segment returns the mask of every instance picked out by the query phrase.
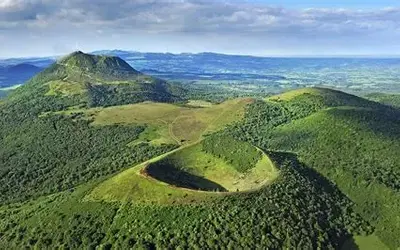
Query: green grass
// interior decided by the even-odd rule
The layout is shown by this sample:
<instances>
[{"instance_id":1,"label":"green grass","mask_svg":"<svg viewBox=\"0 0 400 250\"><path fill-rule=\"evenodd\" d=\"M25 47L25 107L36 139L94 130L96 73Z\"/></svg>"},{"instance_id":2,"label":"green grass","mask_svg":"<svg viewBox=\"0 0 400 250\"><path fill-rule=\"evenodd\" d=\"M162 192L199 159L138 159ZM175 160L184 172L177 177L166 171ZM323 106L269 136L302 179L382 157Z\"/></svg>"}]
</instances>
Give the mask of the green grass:
<instances>
[{"instance_id":1,"label":"green grass","mask_svg":"<svg viewBox=\"0 0 400 250\"><path fill-rule=\"evenodd\" d=\"M148 126L147 130L141 136L139 140L132 142L132 144L143 142L148 142L155 145L166 144L190 144L200 140L203 135L221 130L230 124L243 118L245 108L247 104L252 102L252 99L236 99L224 102L220 104L202 108L196 107L189 108L167 103L148 102L103 108L79 109L74 110L72 109L56 112L53 114L62 114L70 116L78 114L84 119L93 120L92 125L96 126L100 126L120 124L139 124ZM42 115L51 115L52 113L46 113Z\"/></svg>"},{"instance_id":2,"label":"green grass","mask_svg":"<svg viewBox=\"0 0 400 250\"><path fill-rule=\"evenodd\" d=\"M87 91L84 85L84 83L72 82L73 81L55 80L57 81L52 81L48 83L49 89L47 93L44 95L55 96L59 96L57 95L63 96L78 95L83 94Z\"/></svg>"},{"instance_id":3,"label":"green grass","mask_svg":"<svg viewBox=\"0 0 400 250\"><path fill-rule=\"evenodd\" d=\"M138 139L130 143L129 145L136 145L143 142L158 146L164 144L175 144L178 142L172 138L171 137L169 133L169 130L167 126L148 125L145 130L145 131L141 133Z\"/></svg>"},{"instance_id":4,"label":"green grass","mask_svg":"<svg viewBox=\"0 0 400 250\"><path fill-rule=\"evenodd\" d=\"M358 249L363 250L377 250L375 249L384 250L388 250L389 248L384 244L382 242L377 236L373 234L374 235L364 236L355 236L354 239L355 242L358 248Z\"/></svg>"},{"instance_id":5,"label":"green grass","mask_svg":"<svg viewBox=\"0 0 400 250\"><path fill-rule=\"evenodd\" d=\"M382 242L375 234L371 234L373 235L363 236L355 236L351 239L346 242L345 243L342 247L341 250L378 250L376 249L383 250L389 250L389 248L384 244Z\"/></svg>"},{"instance_id":6,"label":"green grass","mask_svg":"<svg viewBox=\"0 0 400 250\"><path fill-rule=\"evenodd\" d=\"M378 104L356 96L332 89L320 88L303 88L290 91L264 99L267 101L278 102L283 102L290 105L292 109L296 106L300 107L305 105L310 106L315 106L321 108L343 106L366 107L372 107L374 108L378 106ZM296 110L293 111L297 112Z\"/></svg>"},{"instance_id":7,"label":"green grass","mask_svg":"<svg viewBox=\"0 0 400 250\"><path fill-rule=\"evenodd\" d=\"M238 171L235 167L231 165L222 159L216 157L203 151L201 143L179 151L160 161L153 164L154 171L157 175L157 168L160 168L170 166L175 169L178 173L181 171L203 178L219 185L224 189L232 192L254 190L274 180L279 173L267 156L263 154L262 158L257 162L255 166L251 166L248 171L243 173ZM172 180L178 184L184 180L177 179ZM201 187L201 183L197 186ZM163 171L158 171L162 174Z\"/></svg>"}]
</instances>

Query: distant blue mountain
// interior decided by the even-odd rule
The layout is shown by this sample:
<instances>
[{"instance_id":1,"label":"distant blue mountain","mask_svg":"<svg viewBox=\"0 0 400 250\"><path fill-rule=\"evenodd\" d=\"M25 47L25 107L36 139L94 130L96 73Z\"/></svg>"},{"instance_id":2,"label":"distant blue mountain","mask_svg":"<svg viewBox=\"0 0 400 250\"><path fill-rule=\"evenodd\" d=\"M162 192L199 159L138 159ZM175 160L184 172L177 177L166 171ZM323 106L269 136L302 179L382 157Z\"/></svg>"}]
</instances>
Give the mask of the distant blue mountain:
<instances>
[{"instance_id":1,"label":"distant blue mountain","mask_svg":"<svg viewBox=\"0 0 400 250\"><path fill-rule=\"evenodd\" d=\"M35 74L41 71L42 69L42 68L29 64L25 63L21 63L21 64L14 65L12 66L8 66L4 68L7 73L12 74Z\"/></svg>"},{"instance_id":2,"label":"distant blue mountain","mask_svg":"<svg viewBox=\"0 0 400 250\"><path fill-rule=\"evenodd\" d=\"M23 63L15 65L11 65L0 67L0 88L4 88L19 84L22 84L42 70L42 68L30 64L24 63Z\"/></svg>"}]
</instances>

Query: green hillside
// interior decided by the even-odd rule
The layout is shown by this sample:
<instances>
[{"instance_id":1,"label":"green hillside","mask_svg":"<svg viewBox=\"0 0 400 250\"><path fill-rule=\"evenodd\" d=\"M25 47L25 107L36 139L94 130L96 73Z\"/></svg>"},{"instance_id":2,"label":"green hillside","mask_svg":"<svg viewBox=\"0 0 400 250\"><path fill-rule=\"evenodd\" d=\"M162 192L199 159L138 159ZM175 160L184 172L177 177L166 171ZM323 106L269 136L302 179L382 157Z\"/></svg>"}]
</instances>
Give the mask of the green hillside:
<instances>
[{"instance_id":1,"label":"green hillside","mask_svg":"<svg viewBox=\"0 0 400 250\"><path fill-rule=\"evenodd\" d=\"M142 74L133 69L124 61L116 57L92 56L78 51L60 60L31 79L23 86L14 90L9 97L5 99L0 108L0 138L2 147L0 149L0 185L0 205L72 188L79 184L117 172L133 163L137 163L172 149L177 146L169 144L156 145L142 144L131 145L147 127L146 124L128 124L124 125L114 124L98 127L92 126L91 121L69 117L61 113L43 116L43 112L64 110L79 105L83 108L89 106L104 106L143 101L155 96L164 100L163 96L168 96L167 101L172 101L171 96L165 89L167 83ZM109 95L97 90L113 88L113 92Z\"/></svg>"},{"instance_id":2,"label":"green hillside","mask_svg":"<svg viewBox=\"0 0 400 250\"><path fill-rule=\"evenodd\" d=\"M375 227L375 234L390 248L400 247L400 242L397 237L400 233L399 219L400 209L399 189L400 185L400 159L397 150L400 146L400 111L389 107L370 102L355 96L347 95L346 102L341 101L343 94L339 94L337 101L333 101L330 89L321 95L322 89L317 89L318 96L330 96L316 107L315 95L307 91L297 91L298 95L284 94L292 97L284 100L275 97L269 100L281 100L276 102L258 102L248 109L245 123L231 130L236 137L256 143L260 148L293 153L304 164L316 170L332 182L355 203L356 210ZM307 101L311 101L312 105L307 108Z\"/></svg>"},{"instance_id":3,"label":"green hillside","mask_svg":"<svg viewBox=\"0 0 400 250\"><path fill-rule=\"evenodd\" d=\"M339 91L331 89L323 88L305 88L293 90L277 95L267 98L267 101L280 102L284 102L284 103L298 106L305 105L312 105L322 107L346 106L367 107L372 106L376 106L375 103L369 101L359 97Z\"/></svg>"}]
</instances>

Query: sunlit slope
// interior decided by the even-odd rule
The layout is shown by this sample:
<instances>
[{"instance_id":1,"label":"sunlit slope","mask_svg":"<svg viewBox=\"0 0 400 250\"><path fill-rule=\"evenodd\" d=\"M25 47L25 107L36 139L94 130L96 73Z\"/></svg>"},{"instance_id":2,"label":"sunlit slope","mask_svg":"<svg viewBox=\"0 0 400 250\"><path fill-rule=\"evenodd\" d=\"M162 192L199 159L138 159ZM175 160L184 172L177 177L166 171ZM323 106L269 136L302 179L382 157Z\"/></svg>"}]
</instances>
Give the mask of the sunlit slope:
<instances>
[{"instance_id":1,"label":"sunlit slope","mask_svg":"<svg viewBox=\"0 0 400 250\"><path fill-rule=\"evenodd\" d=\"M399 113L393 110L381 109L371 109L348 107L342 107L323 110L305 118L294 121L289 124L278 127L272 132L268 144L271 149L295 152L306 165L312 167L337 184L339 188L355 202L357 210L376 227L376 235L391 248L400 246L398 235L400 235L400 198L399 194L400 186L400 156L398 152L400 145L400 130Z\"/></svg>"},{"instance_id":2,"label":"sunlit slope","mask_svg":"<svg viewBox=\"0 0 400 250\"><path fill-rule=\"evenodd\" d=\"M148 142L156 145L172 143L173 144L185 144L192 143L199 140L203 135L217 131L232 123L240 120L243 118L245 106L254 101L251 99L236 99L226 101L220 104L211 105L203 108L199 107L181 106L164 103L147 102L136 104L102 108L69 110L55 113L58 114L65 114L80 119L88 119L92 121L92 125L96 126L100 126L120 124L137 124L146 125L146 130L141 135L139 139L132 143ZM43 114L50 115L53 113Z\"/></svg>"}]
</instances>

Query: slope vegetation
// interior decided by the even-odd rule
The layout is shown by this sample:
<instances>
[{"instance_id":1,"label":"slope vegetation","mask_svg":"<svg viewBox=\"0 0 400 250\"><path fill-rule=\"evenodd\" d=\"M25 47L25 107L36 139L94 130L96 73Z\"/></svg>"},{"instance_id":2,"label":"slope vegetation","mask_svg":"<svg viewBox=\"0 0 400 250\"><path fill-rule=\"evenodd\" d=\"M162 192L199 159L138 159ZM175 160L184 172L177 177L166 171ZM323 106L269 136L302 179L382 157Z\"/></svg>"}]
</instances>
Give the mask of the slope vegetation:
<instances>
[{"instance_id":1,"label":"slope vegetation","mask_svg":"<svg viewBox=\"0 0 400 250\"><path fill-rule=\"evenodd\" d=\"M332 182L354 202L356 210L375 227L375 233L388 247L393 248L400 246L398 238L400 232L399 219L396 214L400 213L399 181L400 177L400 159L397 150L400 146L400 112L395 109L354 96L330 90L316 89L297 90L278 97L271 97L268 102L256 102L247 111L244 123L231 130L232 134L237 138L247 141L251 141L263 149L288 152L293 153L304 164L316 170Z\"/></svg>"}]
</instances>

